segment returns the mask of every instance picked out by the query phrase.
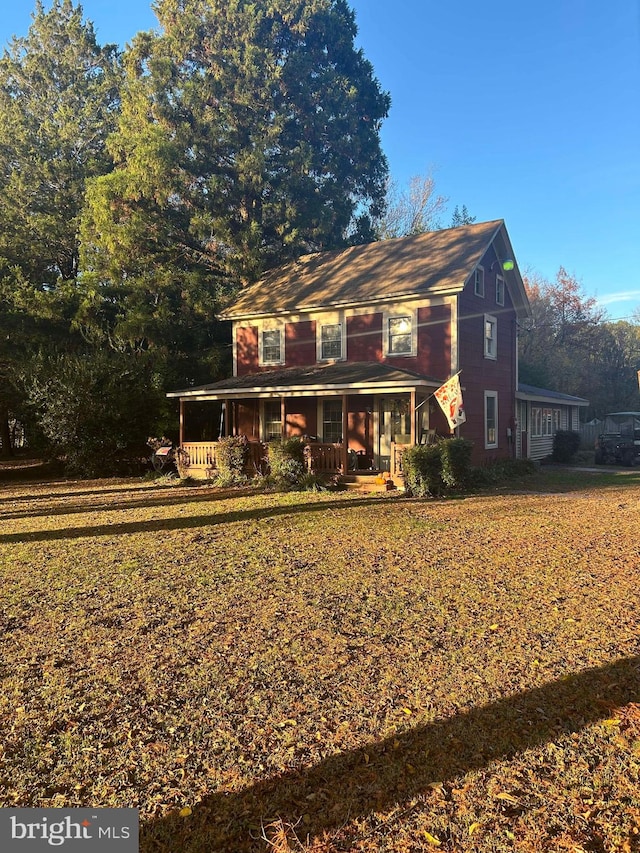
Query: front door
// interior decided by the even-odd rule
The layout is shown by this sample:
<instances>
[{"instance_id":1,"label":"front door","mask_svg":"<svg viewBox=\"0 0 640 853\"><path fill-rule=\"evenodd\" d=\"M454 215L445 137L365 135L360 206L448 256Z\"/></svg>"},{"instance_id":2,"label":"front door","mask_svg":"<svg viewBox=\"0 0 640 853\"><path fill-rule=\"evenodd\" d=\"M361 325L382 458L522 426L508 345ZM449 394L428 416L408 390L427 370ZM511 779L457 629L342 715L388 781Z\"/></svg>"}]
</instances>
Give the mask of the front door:
<instances>
[{"instance_id":1,"label":"front door","mask_svg":"<svg viewBox=\"0 0 640 853\"><path fill-rule=\"evenodd\" d=\"M379 428L378 449L376 464L380 471L389 471L391 467L391 443L410 445L411 441L411 413L410 396L406 394L395 397L387 396L381 398L379 404L378 420Z\"/></svg>"}]
</instances>

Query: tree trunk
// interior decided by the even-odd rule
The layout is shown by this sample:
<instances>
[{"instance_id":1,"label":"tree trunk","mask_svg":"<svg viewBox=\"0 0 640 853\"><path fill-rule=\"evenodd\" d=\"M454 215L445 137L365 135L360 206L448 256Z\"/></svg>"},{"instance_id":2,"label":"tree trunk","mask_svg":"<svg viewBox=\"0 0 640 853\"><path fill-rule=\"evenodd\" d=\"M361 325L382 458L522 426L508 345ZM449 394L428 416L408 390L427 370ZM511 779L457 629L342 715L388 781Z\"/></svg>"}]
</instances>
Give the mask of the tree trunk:
<instances>
[{"instance_id":1,"label":"tree trunk","mask_svg":"<svg viewBox=\"0 0 640 853\"><path fill-rule=\"evenodd\" d=\"M7 406L0 406L0 440L1 444L0 451L0 456L6 458L13 455L13 451L11 439L11 433L9 425L9 412Z\"/></svg>"}]
</instances>

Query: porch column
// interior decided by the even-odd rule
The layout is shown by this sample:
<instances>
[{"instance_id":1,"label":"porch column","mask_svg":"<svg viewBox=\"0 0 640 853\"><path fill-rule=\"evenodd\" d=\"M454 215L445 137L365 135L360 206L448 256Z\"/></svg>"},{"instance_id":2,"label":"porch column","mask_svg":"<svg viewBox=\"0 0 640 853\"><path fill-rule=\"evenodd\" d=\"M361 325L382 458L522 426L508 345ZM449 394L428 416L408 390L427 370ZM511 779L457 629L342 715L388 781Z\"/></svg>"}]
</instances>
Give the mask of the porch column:
<instances>
[{"instance_id":1,"label":"porch column","mask_svg":"<svg viewBox=\"0 0 640 853\"><path fill-rule=\"evenodd\" d=\"M416 420L417 416L416 403L416 392L414 388L410 393L410 412L411 416L410 421L410 442L412 446L416 445Z\"/></svg>"},{"instance_id":2,"label":"porch column","mask_svg":"<svg viewBox=\"0 0 640 853\"><path fill-rule=\"evenodd\" d=\"M281 426L281 434L282 440L286 440L286 412L285 397L281 395L280 400Z\"/></svg>"},{"instance_id":3,"label":"porch column","mask_svg":"<svg viewBox=\"0 0 640 853\"><path fill-rule=\"evenodd\" d=\"M348 394L342 394L342 437L341 462L343 474L348 472Z\"/></svg>"},{"instance_id":4,"label":"porch column","mask_svg":"<svg viewBox=\"0 0 640 853\"><path fill-rule=\"evenodd\" d=\"M227 434L228 429L229 409L229 404L228 400L224 399L222 401L221 415L219 427L218 432L219 439L224 438Z\"/></svg>"},{"instance_id":5,"label":"porch column","mask_svg":"<svg viewBox=\"0 0 640 853\"><path fill-rule=\"evenodd\" d=\"M179 446L182 447L184 439L184 400L181 398L179 401Z\"/></svg>"}]
</instances>

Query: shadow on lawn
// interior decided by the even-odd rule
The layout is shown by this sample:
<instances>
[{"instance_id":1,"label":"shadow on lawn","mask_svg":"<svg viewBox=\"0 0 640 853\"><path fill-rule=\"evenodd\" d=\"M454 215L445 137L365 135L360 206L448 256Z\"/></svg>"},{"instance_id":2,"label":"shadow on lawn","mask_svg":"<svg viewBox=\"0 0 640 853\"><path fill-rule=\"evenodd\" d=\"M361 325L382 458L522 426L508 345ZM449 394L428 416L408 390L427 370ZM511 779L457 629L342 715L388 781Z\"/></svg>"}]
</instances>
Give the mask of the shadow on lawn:
<instances>
[{"instance_id":1,"label":"shadow on lawn","mask_svg":"<svg viewBox=\"0 0 640 853\"><path fill-rule=\"evenodd\" d=\"M269 506L253 509L216 512L214 509L210 514L134 522L126 522L91 526L71 527L52 530L18 532L0 535L0 543L24 543L38 541L51 541L89 537L123 535L135 533L171 531L202 527L208 527L253 519L258 520L310 512L324 512L332 510L348 510L354 507L378 504L385 498L376 497L354 498L278 506ZM393 497L394 504L406 502L409 498ZM187 499L175 503L187 503ZM209 496L208 500L213 500L213 496ZM134 509L135 505L126 508Z\"/></svg>"},{"instance_id":2,"label":"shadow on lawn","mask_svg":"<svg viewBox=\"0 0 640 853\"><path fill-rule=\"evenodd\" d=\"M276 819L297 826L296 833L301 839L318 837L321 833L336 831L354 819L401 804L417 794L427 791L430 783L446 781L569 734L612 715L613 709L640 700L640 657L636 656L584 671L498 701L364 747L329 757L312 767L283 772L280 776L258 782L238 792L213 794L203 800L187 819L174 815L144 824L141 829L141 853L178 853L237 853L270 849L260 837L261 827Z\"/></svg>"},{"instance_id":3,"label":"shadow on lawn","mask_svg":"<svg viewBox=\"0 0 640 853\"><path fill-rule=\"evenodd\" d=\"M69 482L63 479L55 480L39 481L27 484L31 487L36 486L45 486L57 489L49 494L45 492L40 492L33 494L12 494L0 498L0 504L20 502L21 503L42 501L60 501L75 497L87 498L112 494L126 494L137 493L153 488L150 486L125 484L117 487L105 488L87 486L86 488L73 491L58 491L57 487L68 487ZM21 481L11 485L28 485ZM174 487L166 487L167 490Z\"/></svg>"},{"instance_id":4,"label":"shadow on lawn","mask_svg":"<svg viewBox=\"0 0 640 853\"><path fill-rule=\"evenodd\" d=\"M3 520L13 519L45 517L52 515L59 516L88 513L129 510L197 503L211 503L232 498L237 499L258 493L256 490L216 491L209 490L199 491L192 488L183 488L176 493L177 486L152 491L148 489L126 490L100 490L82 493L71 493L72 498L81 496L84 500L67 507L64 502L71 494L65 493L49 497L40 496L42 508L11 511L2 511ZM110 501L102 498L104 494L129 494L129 499Z\"/></svg>"}]
</instances>

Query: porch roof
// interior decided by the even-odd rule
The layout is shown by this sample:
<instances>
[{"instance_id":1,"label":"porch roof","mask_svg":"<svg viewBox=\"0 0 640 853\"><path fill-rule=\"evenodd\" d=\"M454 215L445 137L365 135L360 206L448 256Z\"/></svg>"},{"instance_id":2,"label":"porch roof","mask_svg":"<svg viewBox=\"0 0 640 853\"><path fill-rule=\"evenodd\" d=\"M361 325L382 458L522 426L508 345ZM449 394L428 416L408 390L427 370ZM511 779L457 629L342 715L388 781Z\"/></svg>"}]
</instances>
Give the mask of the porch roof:
<instances>
[{"instance_id":1,"label":"porch roof","mask_svg":"<svg viewBox=\"0 0 640 853\"><path fill-rule=\"evenodd\" d=\"M337 363L307 367L293 367L230 378L200 386L171 392L166 395L171 398L211 400L235 398L268 397L295 394L303 396L326 396L341 393L357 394L378 393L396 393L420 389L425 393L430 393L442 384L443 380L377 362Z\"/></svg>"}]
</instances>

